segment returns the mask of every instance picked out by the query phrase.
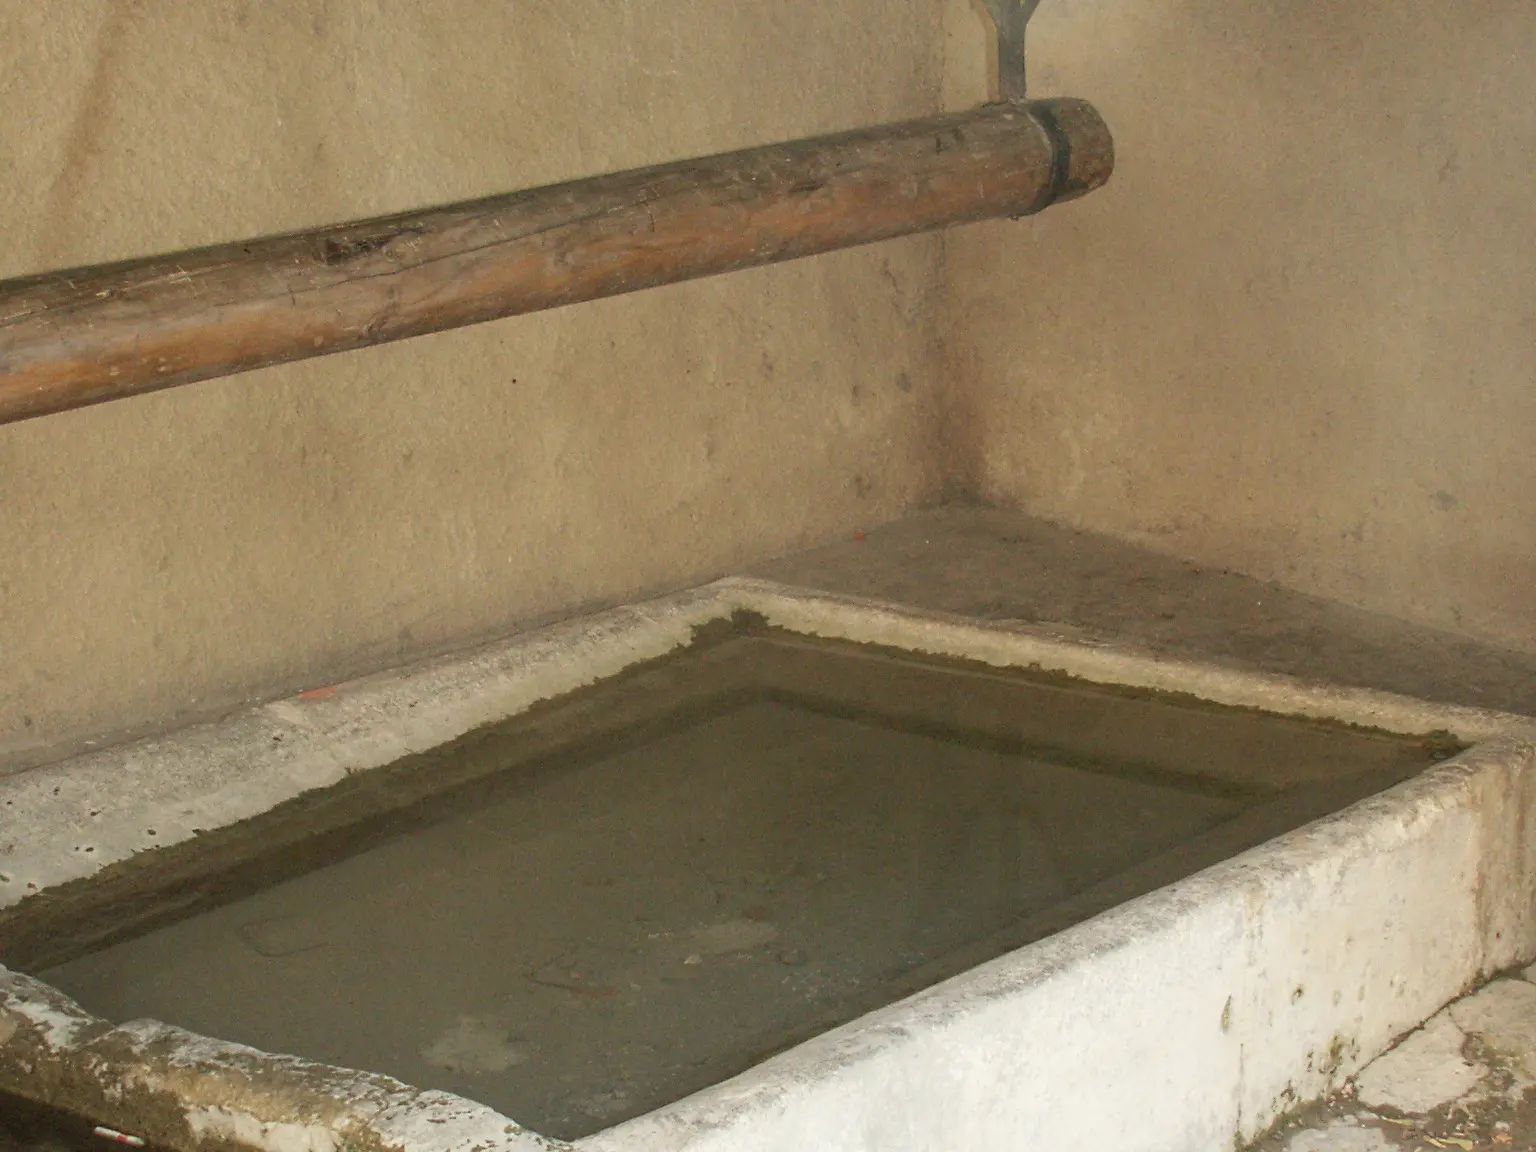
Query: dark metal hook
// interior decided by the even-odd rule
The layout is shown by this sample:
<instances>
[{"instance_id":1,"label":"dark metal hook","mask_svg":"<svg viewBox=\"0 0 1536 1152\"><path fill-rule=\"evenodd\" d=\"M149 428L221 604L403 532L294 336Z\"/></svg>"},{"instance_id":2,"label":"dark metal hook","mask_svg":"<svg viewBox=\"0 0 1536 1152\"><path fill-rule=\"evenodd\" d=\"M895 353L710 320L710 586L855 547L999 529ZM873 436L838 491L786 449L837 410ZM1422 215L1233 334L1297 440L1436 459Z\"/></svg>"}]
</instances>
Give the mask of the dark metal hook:
<instances>
[{"instance_id":1,"label":"dark metal hook","mask_svg":"<svg viewBox=\"0 0 1536 1152\"><path fill-rule=\"evenodd\" d=\"M1040 0L983 0L997 32L999 91L1002 101L1020 102L1026 99L1026 72L1025 39L1026 27Z\"/></svg>"}]
</instances>

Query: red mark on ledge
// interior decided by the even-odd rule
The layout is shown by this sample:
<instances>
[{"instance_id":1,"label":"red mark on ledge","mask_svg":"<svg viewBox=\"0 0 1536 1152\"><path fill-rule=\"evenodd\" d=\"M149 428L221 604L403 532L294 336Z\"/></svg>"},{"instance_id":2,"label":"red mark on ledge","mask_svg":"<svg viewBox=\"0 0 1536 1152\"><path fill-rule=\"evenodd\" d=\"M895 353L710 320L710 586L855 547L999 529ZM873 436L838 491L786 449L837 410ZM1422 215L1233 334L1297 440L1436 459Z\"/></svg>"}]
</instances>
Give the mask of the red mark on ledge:
<instances>
[{"instance_id":1,"label":"red mark on ledge","mask_svg":"<svg viewBox=\"0 0 1536 1152\"><path fill-rule=\"evenodd\" d=\"M102 1126L96 1126L93 1131L95 1135L120 1144L135 1148L144 1148L146 1143L142 1138L121 1132Z\"/></svg>"},{"instance_id":2,"label":"red mark on ledge","mask_svg":"<svg viewBox=\"0 0 1536 1152\"><path fill-rule=\"evenodd\" d=\"M338 689L335 685L330 685L306 690L299 693L297 698L302 701L319 701L331 699L337 695Z\"/></svg>"}]
</instances>

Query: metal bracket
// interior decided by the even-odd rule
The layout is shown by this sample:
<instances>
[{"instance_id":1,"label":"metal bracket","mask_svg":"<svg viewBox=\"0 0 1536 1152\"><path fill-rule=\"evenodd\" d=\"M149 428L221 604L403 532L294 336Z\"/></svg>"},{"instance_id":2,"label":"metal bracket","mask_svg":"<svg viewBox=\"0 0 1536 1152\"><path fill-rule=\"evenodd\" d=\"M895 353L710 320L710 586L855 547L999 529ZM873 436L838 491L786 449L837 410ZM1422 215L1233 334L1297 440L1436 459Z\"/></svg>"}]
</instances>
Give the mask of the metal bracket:
<instances>
[{"instance_id":1,"label":"metal bracket","mask_svg":"<svg viewBox=\"0 0 1536 1152\"><path fill-rule=\"evenodd\" d=\"M999 93L1001 100L1008 102L1021 102L1026 99L1026 73L1025 40L1026 26L1041 0L982 0L995 26L997 38Z\"/></svg>"}]
</instances>

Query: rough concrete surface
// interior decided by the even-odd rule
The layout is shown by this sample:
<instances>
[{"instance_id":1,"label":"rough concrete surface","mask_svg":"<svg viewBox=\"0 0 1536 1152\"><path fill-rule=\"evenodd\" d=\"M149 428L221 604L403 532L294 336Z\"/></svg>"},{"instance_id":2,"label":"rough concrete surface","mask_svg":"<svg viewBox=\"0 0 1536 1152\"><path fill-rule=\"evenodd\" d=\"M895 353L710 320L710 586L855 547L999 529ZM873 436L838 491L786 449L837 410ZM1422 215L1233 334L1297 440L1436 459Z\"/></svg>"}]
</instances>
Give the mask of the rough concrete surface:
<instances>
[{"instance_id":1,"label":"rough concrete surface","mask_svg":"<svg viewBox=\"0 0 1536 1152\"><path fill-rule=\"evenodd\" d=\"M0 757L19 764L101 731L156 726L358 672L649 588L678 587L901 511L934 491L941 469L931 413L938 400L939 241L922 237L237 377L0 429ZM306 226L938 111L941 14L926 0L855 6L654 0L388 5L372 0L215 1L62 0L0 7L0 277Z\"/></svg>"},{"instance_id":2,"label":"rough concrete surface","mask_svg":"<svg viewBox=\"0 0 1536 1152\"><path fill-rule=\"evenodd\" d=\"M1159 550L1428 624L1536 649L1536 521L1526 512L1536 498L1536 389L1536 253L1530 173L1536 161L1536 28L1528 0L1235 4L1222 0L1044 2L1029 25L1030 91L1090 98L1116 134L1117 173L1096 195L1019 225L986 224L946 235L950 373L956 384L955 441L968 444L977 493L1052 519L1148 543ZM949 0L947 100L959 107L986 90L984 27L972 0Z\"/></svg>"},{"instance_id":3,"label":"rough concrete surface","mask_svg":"<svg viewBox=\"0 0 1536 1152\"><path fill-rule=\"evenodd\" d=\"M1479 1068L1461 1056L1465 1035L1446 1014L1437 1016L1397 1045L1390 1057L1373 1062L1356 1080L1357 1098L1368 1107L1393 1109L1406 1113L1424 1113L1471 1090L1480 1080Z\"/></svg>"},{"instance_id":4,"label":"rough concrete surface","mask_svg":"<svg viewBox=\"0 0 1536 1152\"><path fill-rule=\"evenodd\" d=\"M1460 1152L1529 1152L1536 1147L1536 989L1529 970L1494 981L1449 1005L1364 1069L1356 1079L1321 1107L1298 1116L1254 1146L1253 1152L1386 1152L1454 1149Z\"/></svg>"}]
</instances>

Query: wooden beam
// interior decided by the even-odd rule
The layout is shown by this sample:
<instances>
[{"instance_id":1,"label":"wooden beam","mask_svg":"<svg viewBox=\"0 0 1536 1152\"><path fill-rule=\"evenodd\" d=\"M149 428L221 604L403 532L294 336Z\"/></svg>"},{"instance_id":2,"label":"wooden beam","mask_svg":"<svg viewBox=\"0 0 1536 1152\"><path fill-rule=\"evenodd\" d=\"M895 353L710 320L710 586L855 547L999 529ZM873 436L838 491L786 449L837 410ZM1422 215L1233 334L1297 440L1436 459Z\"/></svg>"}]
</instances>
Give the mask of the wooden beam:
<instances>
[{"instance_id":1,"label":"wooden beam","mask_svg":"<svg viewBox=\"0 0 1536 1152\"><path fill-rule=\"evenodd\" d=\"M1087 102L1065 99L989 106L974 111L764 147L299 233L0 282L0 424L214 377L989 218L1026 215L1101 187L1113 169L1113 145L1106 125Z\"/></svg>"}]
</instances>

